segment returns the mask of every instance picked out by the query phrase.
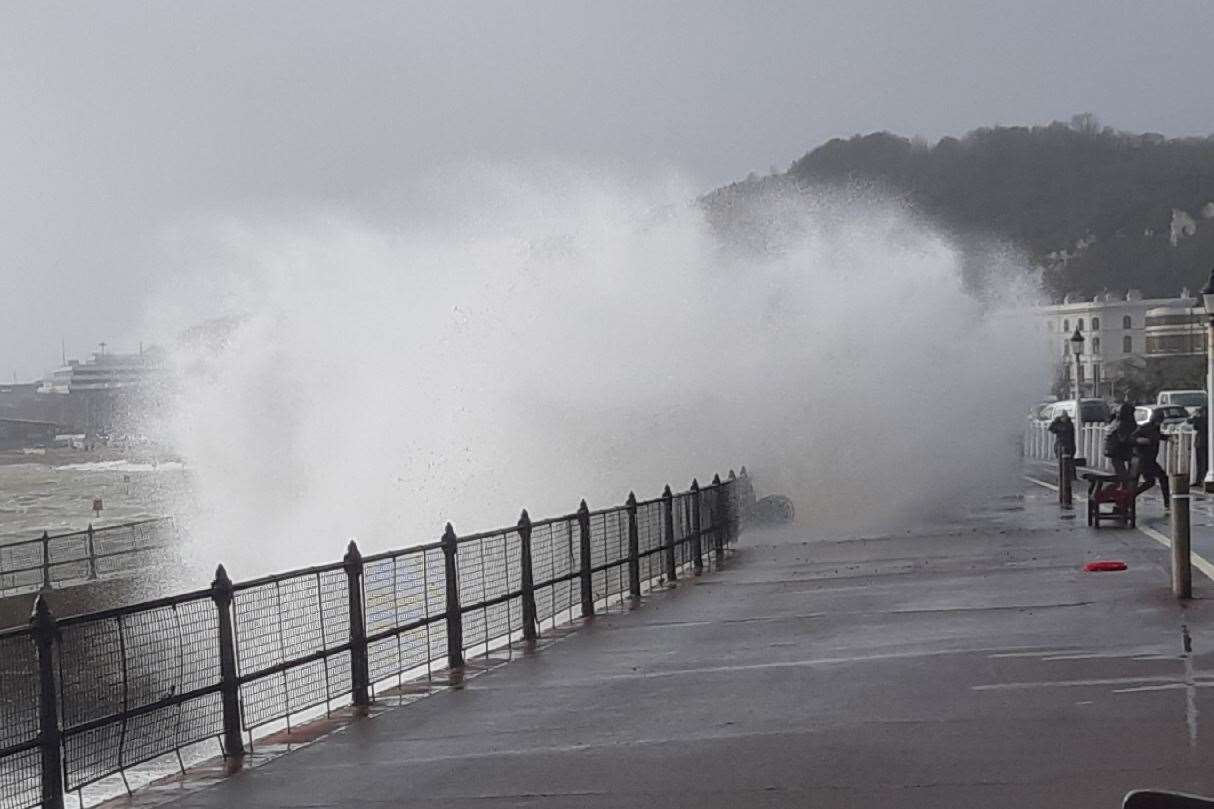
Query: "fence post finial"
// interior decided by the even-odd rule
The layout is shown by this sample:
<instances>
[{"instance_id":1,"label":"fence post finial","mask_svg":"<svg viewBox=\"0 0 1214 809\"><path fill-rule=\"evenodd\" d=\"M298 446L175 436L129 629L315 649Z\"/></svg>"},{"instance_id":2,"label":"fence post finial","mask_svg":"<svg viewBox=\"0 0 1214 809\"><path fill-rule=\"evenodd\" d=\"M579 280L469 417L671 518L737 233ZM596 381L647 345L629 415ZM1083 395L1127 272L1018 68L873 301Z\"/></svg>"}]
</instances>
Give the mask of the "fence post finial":
<instances>
[{"instance_id":1,"label":"fence post finial","mask_svg":"<svg viewBox=\"0 0 1214 809\"><path fill-rule=\"evenodd\" d=\"M692 546L693 575L702 575L704 569L701 524L701 498L700 487L697 479L693 478L690 487L690 526Z\"/></svg>"},{"instance_id":2,"label":"fence post finial","mask_svg":"<svg viewBox=\"0 0 1214 809\"><path fill-rule=\"evenodd\" d=\"M53 809L64 809L64 800L61 739L59 727L59 710L54 673L54 644L58 634L57 622L45 597L40 593L35 600L30 620L37 656L39 679L39 742L41 758L41 806Z\"/></svg>"},{"instance_id":3,"label":"fence post finial","mask_svg":"<svg viewBox=\"0 0 1214 809\"><path fill-rule=\"evenodd\" d=\"M441 548L444 555L444 566L448 663L449 673L453 680L462 676L462 670L464 666L462 612L460 601L458 569L457 565L458 539L452 524L447 522L441 541Z\"/></svg>"},{"instance_id":4,"label":"fence post finial","mask_svg":"<svg viewBox=\"0 0 1214 809\"><path fill-rule=\"evenodd\" d=\"M722 482L719 474L714 474L712 481L712 486L720 486Z\"/></svg>"},{"instance_id":5,"label":"fence post finial","mask_svg":"<svg viewBox=\"0 0 1214 809\"><path fill-rule=\"evenodd\" d=\"M524 641L528 648L533 648L538 636L537 617L534 588L534 577L531 540L532 526L528 511L524 508L521 512L517 525L520 541L521 603L523 624L522 628Z\"/></svg>"},{"instance_id":6,"label":"fence post finial","mask_svg":"<svg viewBox=\"0 0 1214 809\"><path fill-rule=\"evenodd\" d=\"M211 596L217 612L217 639L220 669L223 734L223 753L228 764L228 769L233 771L241 767L245 750L241 733L242 725L239 698L239 684L235 648L235 635L232 614L232 606L234 598L234 586L223 564L218 564L211 586Z\"/></svg>"},{"instance_id":7,"label":"fence post finial","mask_svg":"<svg viewBox=\"0 0 1214 809\"><path fill-rule=\"evenodd\" d=\"M589 510L586 500L582 498L576 516L579 527L579 570L581 605L581 614L583 618L593 617L595 613L594 602Z\"/></svg>"},{"instance_id":8,"label":"fence post finial","mask_svg":"<svg viewBox=\"0 0 1214 809\"><path fill-rule=\"evenodd\" d=\"M662 519L662 531L664 535L663 545L665 560L665 572L667 581L672 583L677 580L676 546L676 538L674 533L673 512L673 493L670 485L666 484L663 491L661 511Z\"/></svg>"},{"instance_id":9,"label":"fence post finial","mask_svg":"<svg viewBox=\"0 0 1214 809\"><path fill-rule=\"evenodd\" d=\"M366 716L370 703L370 684L368 651L362 583L364 568L363 558L355 540L350 539L343 560L343 566L347 577L348 627L350 641L351 689L352 704L357 715Z\"/></svg>"},{"instance_id":10,"label":"fence post finial","mask_svg":"<svg viewBox=\"0 0 1214 809\"><path fill-rule=\"evenodd\" d=\"M640 571L639 536L637 517L638 504L635 492L630 491L626 502L628 541L628 568L629 596L634 602L639 601L641 594Z\"/></svg>"},{"instance_id":11,"label":"fence post finial","mask_svg":"<svg viewBox=\"0 0 1214 809\"><path fill-rule=\"evenodd\" d=\"M732 468L729 471L728 475L728 479L732 481L732 480L736 480L737 476Z\"/></svg>"}]
</instances>

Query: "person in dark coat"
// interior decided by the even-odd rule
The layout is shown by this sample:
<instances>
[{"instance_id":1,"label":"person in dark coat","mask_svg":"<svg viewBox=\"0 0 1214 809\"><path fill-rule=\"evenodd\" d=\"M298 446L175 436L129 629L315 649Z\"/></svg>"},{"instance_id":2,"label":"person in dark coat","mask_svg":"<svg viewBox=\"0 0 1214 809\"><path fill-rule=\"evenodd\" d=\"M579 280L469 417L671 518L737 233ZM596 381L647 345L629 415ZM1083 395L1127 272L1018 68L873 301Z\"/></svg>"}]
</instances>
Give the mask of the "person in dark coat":
<instances>
[{"instance_id":1,"label":"person in dark coat","mask_svg":"<svg viewBox=\"0 0 1214 809\"><path fill-rule=\"evenodd\" d=\"M1160 485L1165 510L1170 508L1170 488L1166 472L1159 466L1157 458L1160 442L1169 440L1168 436L1164 435L1161 430L1164 415L1162 409L1156 409L1148 422L1137 428L1133 435L1136 471L1135 479L1141 475L1145 481L1137 487L1137 494L1141 494L1154 486L1157 481Z\"/></svg>"},{"instance_id":2,"label":"person in dark coat","mask_svg":"<svg viewBox=\"0 0 1214 809\"><path fill-rule=\"evenodd\" d=\"M1047 429L1054 437L1054 453L1057 459L1064 455L1074 456L1076 447L1075 426L1068 413L1064 411L1053 419Z\"/></svg>"},{"instance_id":3,"label":"person in dark coat","mask_svg":"<svg viewBox=\"0 0 1214 809\"><path fill-rule=\"evenodd\" d=\"M1134 406L1124 401L1120 406L1116 417L1106 432L1104 450L1104 454L1110 461L1116 475L1128 486L1136 477L1132 478L1134 454L1134 441L1133 437L1137 427L1134 417Z\"/></svg>"},{"instance_id":4,"label":"person in dark coat","mask_svg":"<svg viewBox=\"0 0 1214 809\"><path fill-rule=\"evenodd\" d=\"M1193 479L1199 481L1203 480L1206 474L1208 459L1208 414L1205 406L1201 406L1196 409L1195 414L1189 418L1187 423L1195 429L1194 442L1196 467L1193 471Z\"/></svg>"}]
</instances>

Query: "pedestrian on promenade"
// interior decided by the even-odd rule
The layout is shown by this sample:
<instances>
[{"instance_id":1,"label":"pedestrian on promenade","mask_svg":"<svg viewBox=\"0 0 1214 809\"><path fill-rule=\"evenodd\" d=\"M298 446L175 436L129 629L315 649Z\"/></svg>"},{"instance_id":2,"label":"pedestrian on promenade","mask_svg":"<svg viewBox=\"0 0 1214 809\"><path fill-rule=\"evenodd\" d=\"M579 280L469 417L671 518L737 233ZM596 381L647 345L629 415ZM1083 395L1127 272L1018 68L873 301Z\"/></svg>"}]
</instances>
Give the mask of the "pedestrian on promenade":
<instances>
[{"instance_id":1,"label":"pedestrian on promenade","mask_svg":"<svg viewBox=\"0 0 1214 809\"><path fill-rule=\"evenodd\" d=\"M1193 471L1192 479L1198 481L1204 480L1206 474L1208 459L1208 414L1205 406L1199 406L1193 416L1188 419L1188 423L1195 430L1194 441L1196 467Z\"/></svg>"},{"instance_id":2,"label":"pedestrian on promenade","mask_svg":"<svg viewBox=\"0 0 1214 809\"><path fill-rule=\"evenodd\" d=\"M1053 419L1048 427L1048 431L1054 435L1054 455L1061 462L1062 456L1067 455L1073 458L1075 454L1076 442L1074 424L1068 413L1064 411ZM1075 471L1073 463L1071 469L1072 480L1074 479Z\"/></svg>"},{"instance_id":3,"label":"pedestrian on promenade","mask_svg":"<svg viewBox=\"0 0 1214 809\"><path fill-rule=\"evenodd\" d=\"M1169 440L1169 436L1163 434L1161 429L1164 416L1162 409L1156 409L1148 422L1137 428L1133 435L1136 460L1135 480L1141 475L1144 479L1143 483L1137 486L1136 495L1141 494L1153 487L1158 480L1160 486L1165 510L1170 509L1170 488L1166 473L1160 466L1157 459L1160 443Z\"/></svg>"},{"instance_id":4,"label":"pedestrian on promenade","mask_svg":"<svg viewBox=\"0 0 1214 809\"><path fill-rule=\"evenodd\" d=\"M1134 456L1134 434L1137 428L1134 418L1134 406L1124 401L1120 406L1115 419L1107 430L1104 445L1104 454L1110 461L1116 475L1126 487L1133 484L1137 477L1131 478Z\"/></svg>"}]
</instances>

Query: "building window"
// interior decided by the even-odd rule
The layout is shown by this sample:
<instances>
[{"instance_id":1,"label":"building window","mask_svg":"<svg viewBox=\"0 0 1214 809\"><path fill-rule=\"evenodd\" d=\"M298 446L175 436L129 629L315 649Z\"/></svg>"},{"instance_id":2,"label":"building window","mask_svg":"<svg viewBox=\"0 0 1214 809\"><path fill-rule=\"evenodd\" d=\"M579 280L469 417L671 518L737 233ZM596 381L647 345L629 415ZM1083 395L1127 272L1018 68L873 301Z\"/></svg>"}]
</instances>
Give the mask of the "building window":
<instances>
[{"instance_id":1,"label":"building window","mask_svg":"<svg viewBox=\"0 0 1214 809\"><path fill-rule=\"evenodd\" d=\"M1069 319L1064 319L1063 324L1063 332L1070 332L1070 323Z\"/></svg>"},{"instance_id":2,"label":"building window","mask_svg":"<svg viewBox=\"0 0 1214 809\"><path fill-rule=\"evenodd\" d=\"M1132 319L1130 315L1124 315L1122 321L1122 329L1132 329Z\"/></svg>"},{"instance_id":3,"label":"building window","mask_svg":"<svg viewBox=\"0 0 1214 809\"><path fill-rule=\"evenodd\" d=\"M1132 336L1127 335L1123 337L1123 346L1122 351L1125 353L1133 353L1133 347ZM1126 320L1129 320L1128 315Z\"/></svg>"},{"instance_id":4,"label":"building window","mask_svg":"<svg viewBox=\"0 0 1214 809\"><path fill-rule=\"evenodd\" d=\"M1099 337L1093 337L1091 343L1091 349L1093 354L1100 354L1100 346L1101 342Z\"/></svg>"},{"instance_id":5,"label":"building window","mask_svg":"<svg viewBox=\"0 0 1214 809\"><path fill-rule=\"evenodd\" d=\"M1082 317L1077 320L1077 330L1081 332L1084 330L1084 321Z\"/></svg>"},{"instance_id":6,"label":"building window","mask_svg":"<svg viewBox=\"0 0 1214 809\"><path fill-rule=\"evenodd\" d=\"M1080 384L1084 384L1085 380L1084 366L1081 363L1078 367L1078 380Z\"/></svg>"},{"instance_id":7,"label":"building window","mask_svg":"<svg viewBox=\"0 0 1214 809\"><path fill-rule=\"evenodd\" d=\"M1098 331L1100 327L1100 321L1098 317L1093 317L1091 323L1091 327L1092 331Z\"/></svg>"}]
</instances>

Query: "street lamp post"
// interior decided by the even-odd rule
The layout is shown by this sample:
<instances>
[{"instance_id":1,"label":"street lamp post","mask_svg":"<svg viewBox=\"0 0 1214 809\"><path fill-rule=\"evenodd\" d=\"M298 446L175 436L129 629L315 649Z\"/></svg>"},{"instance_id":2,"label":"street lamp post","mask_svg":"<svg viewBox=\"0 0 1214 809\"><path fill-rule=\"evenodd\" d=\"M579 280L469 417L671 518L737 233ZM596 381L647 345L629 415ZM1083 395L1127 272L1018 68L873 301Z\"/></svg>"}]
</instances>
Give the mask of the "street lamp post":
<instances>
[{"instance_id":1,"label":"street lamp post","mask_svg":"<svg viewBox=\"0 0 1214 809\"><path fill-rule=\"evenodd\" d=\"M1210 461L1211 451L1214 447L1214 414L1214 269L1212 269L1207 283L1201 292L1204 307L1209 318L1207 333L1207 345L1206 349L1207 361L1207 405L1206 409L1208 429L1207 444L1207 467L1203 487L1207 493L1214 492L1214 464Z\"/></svg>"},{"instance_id":2,"label":"street lamp post","mask_svg":"<svg viewBox=\"0 0 1214 809\"><path fill-rule=\"evenodd\" d=\"M1081 356L1083 351L1084 337L1077 327L1069 340L1075 364L1074 379L1076 410L1074 421L1074 427L1076 435L1076 463L1080 463L1079 458L1084 456L1084 450L1083 417L1081 404L1082 400L1080 378ZM1082 462L1086 464L1086 459Z\"/></svg>"}]
</instances>

